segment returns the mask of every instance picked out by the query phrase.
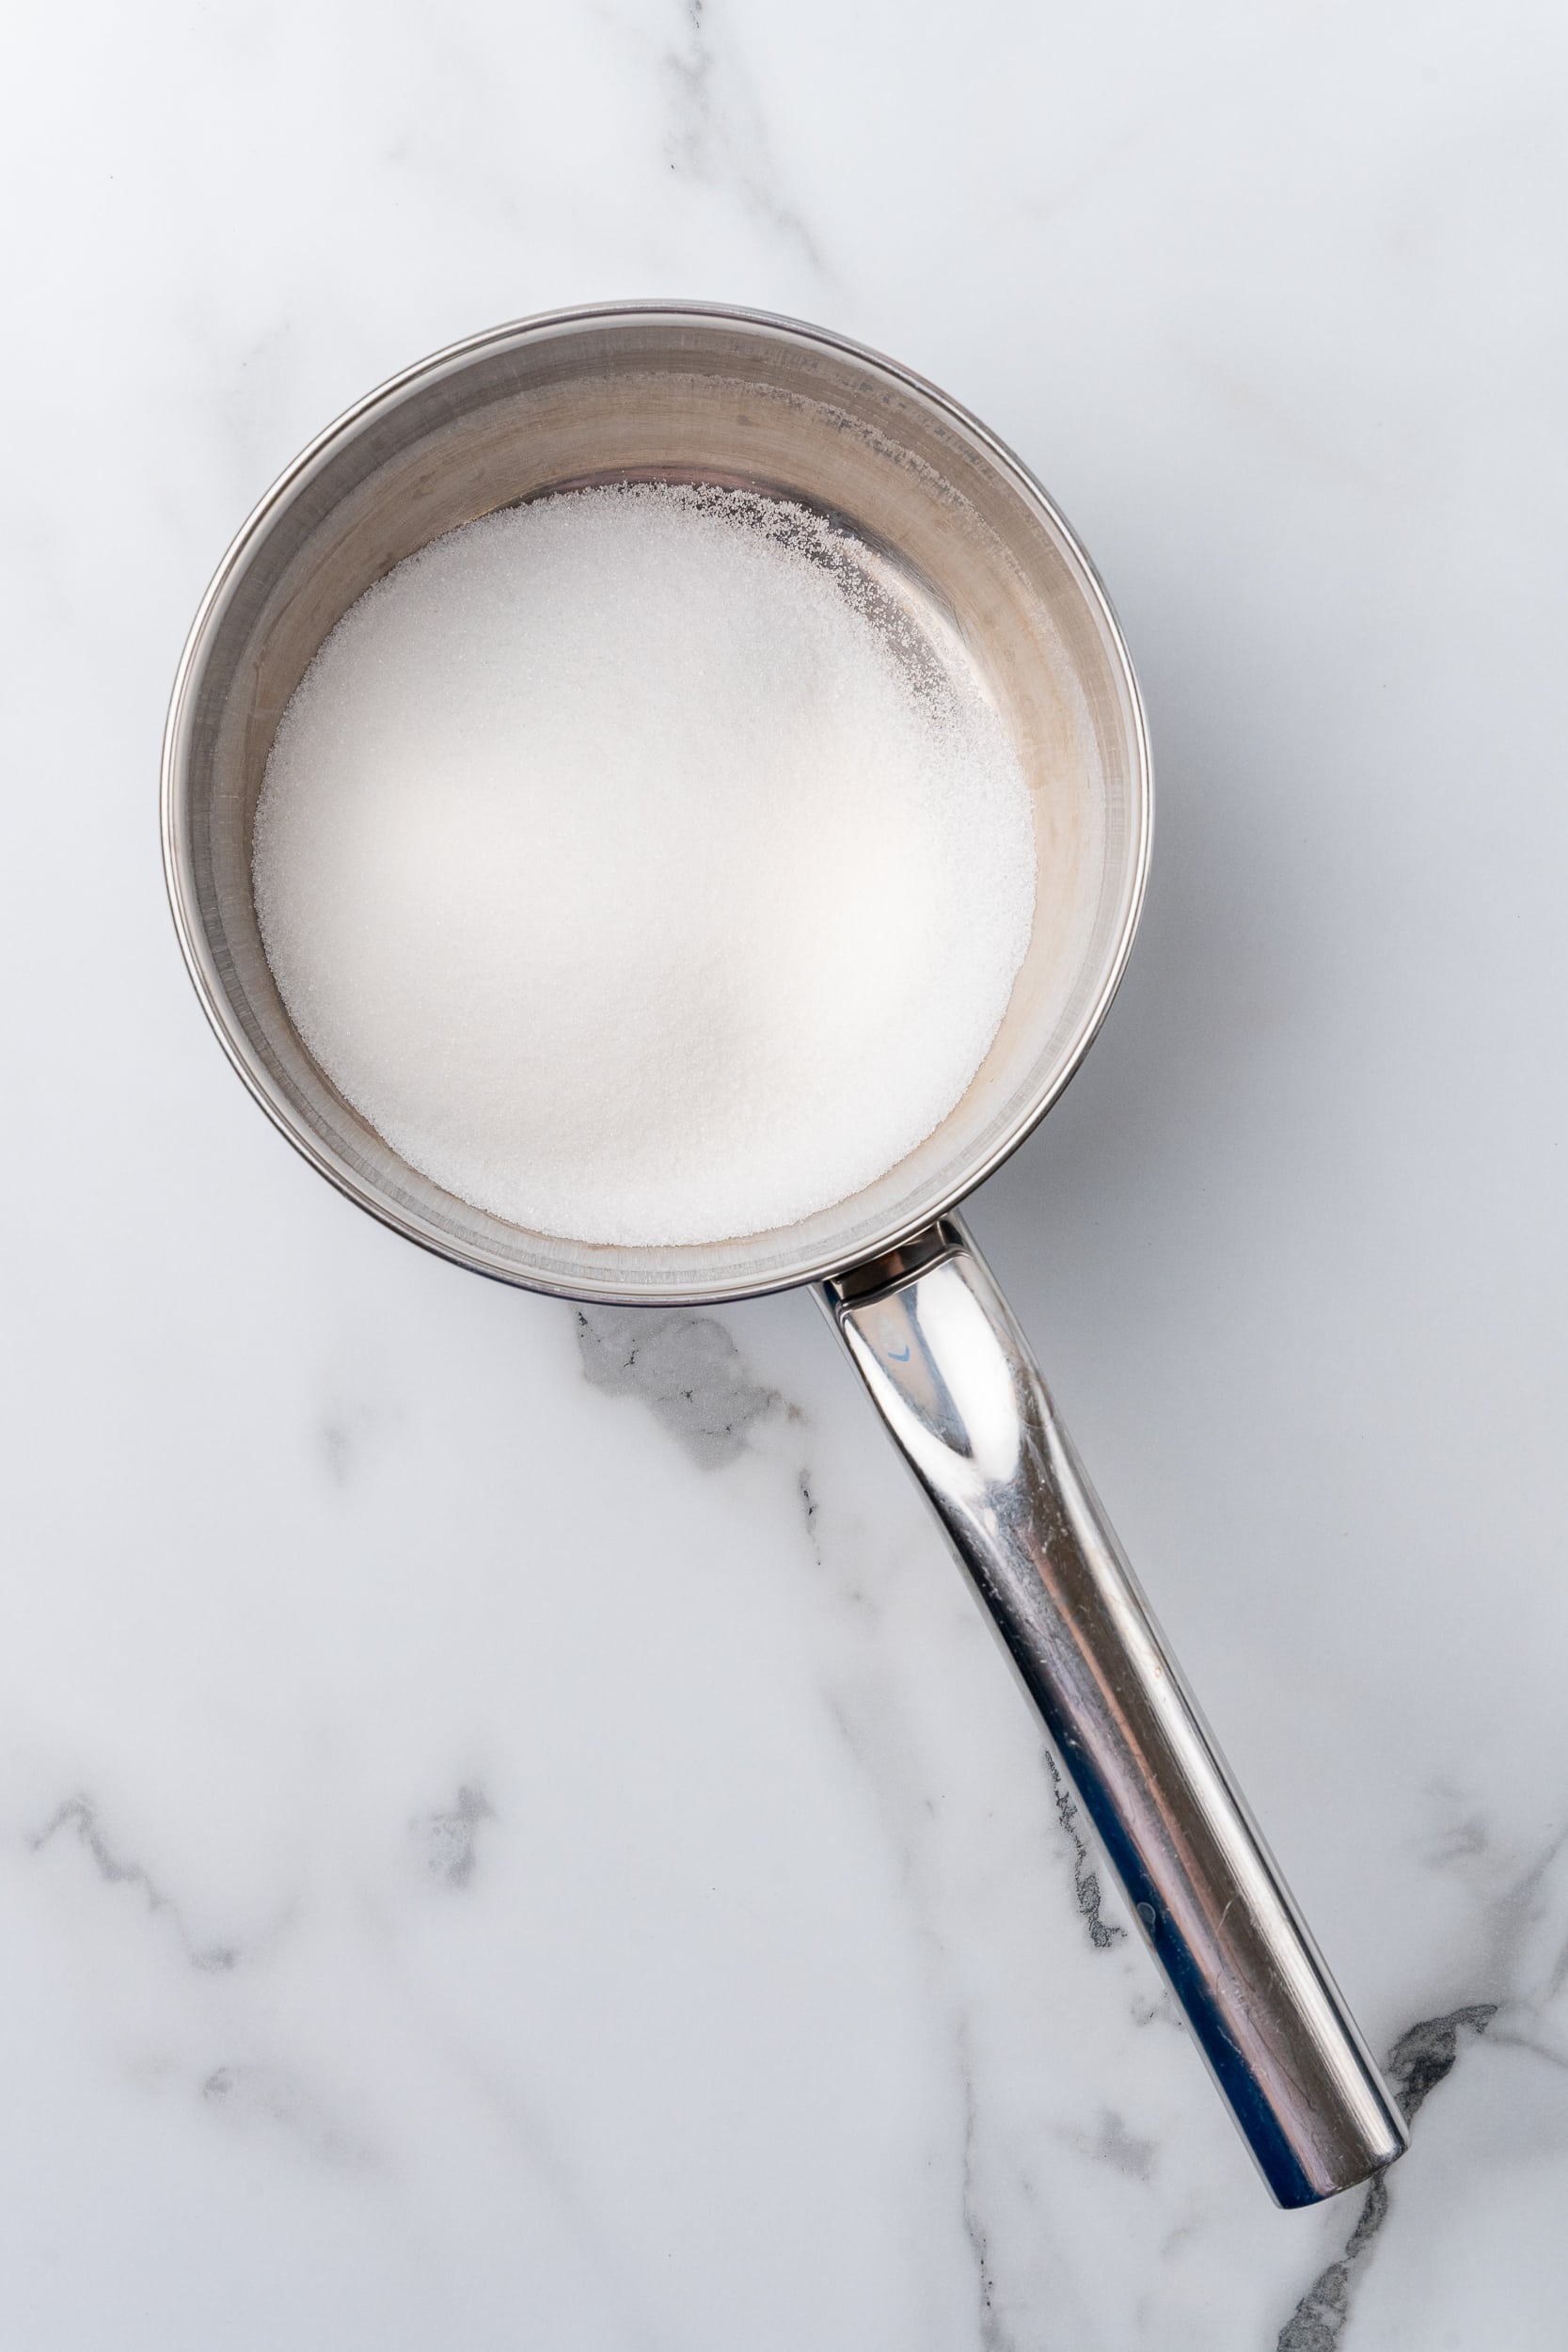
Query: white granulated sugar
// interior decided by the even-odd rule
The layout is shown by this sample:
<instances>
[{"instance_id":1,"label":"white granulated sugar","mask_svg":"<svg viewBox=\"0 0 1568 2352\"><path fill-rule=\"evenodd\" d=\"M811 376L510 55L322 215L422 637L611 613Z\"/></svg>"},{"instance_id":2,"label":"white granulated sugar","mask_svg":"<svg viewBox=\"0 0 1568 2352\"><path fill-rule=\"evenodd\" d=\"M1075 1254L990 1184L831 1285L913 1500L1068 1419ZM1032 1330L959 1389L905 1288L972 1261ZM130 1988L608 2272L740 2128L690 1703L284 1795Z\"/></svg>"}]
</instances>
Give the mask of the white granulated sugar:
<instances>
[{"instance_id":1,"label":"white granulated sugar","mask_svg":"<svg viewBox=\"0 0 1568 2352\"><path fill-rule=\"evenodd\" d=\"M447 1189L509 1221L590 1244L700 1244L788 1224L844 1199L889 1169L931 1132L966 1089L1001 1022L1032 928L1034 864L1030 794L997 718L972 684L944 675L876 591L853 543L801 508L731 491L642 485L556 495L458 529L403 564L351 608L312 663L280 724L258 808L253 878L264 946L287 1009L325 1073L397 1152Z\"/></svg>"}]
</instances>

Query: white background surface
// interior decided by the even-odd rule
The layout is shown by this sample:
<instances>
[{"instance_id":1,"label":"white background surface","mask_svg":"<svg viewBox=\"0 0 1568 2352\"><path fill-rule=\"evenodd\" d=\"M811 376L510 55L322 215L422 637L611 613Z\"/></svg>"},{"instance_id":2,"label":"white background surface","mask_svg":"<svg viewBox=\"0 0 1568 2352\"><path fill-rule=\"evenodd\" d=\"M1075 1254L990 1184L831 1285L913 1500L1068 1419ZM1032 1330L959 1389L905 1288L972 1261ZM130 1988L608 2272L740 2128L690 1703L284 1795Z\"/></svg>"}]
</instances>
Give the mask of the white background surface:
<instances>
[{"instance_id":1,"label":"white background surface","mask_svg":"<svg viewBox=\"0 0 1568 2352\"><path fill-rule=\"evenodd\" d=\"M30 2352L1307 2352L1556 2347L1568 2277L1568 1754L1562 1733L1563 396L1568 37L1547 7L857 8L175 8L30 9L11 40L6 128L8 731L6 1553L0 1633L0 2332ZM973 1210L1135 1560L1372 2042L1444 2060L1369 2250L1335 2283L1358 2203L1275 2215L1132 1939L1095 1944L1040 1747L997 1654L805 1296L667 1326L629 1342L423 1259L351 1210L285 1151L221 1064L179 965L161 894L152 798L161 712L186 620L232 527L301 442L373 382L445 340L551 303L681 294L794 310L893 351L978 410L1039 470L1101 564L1147 684L1162 792L1152 893L1129 981L1071 1094Z\"/></svg>"}]
</instances>

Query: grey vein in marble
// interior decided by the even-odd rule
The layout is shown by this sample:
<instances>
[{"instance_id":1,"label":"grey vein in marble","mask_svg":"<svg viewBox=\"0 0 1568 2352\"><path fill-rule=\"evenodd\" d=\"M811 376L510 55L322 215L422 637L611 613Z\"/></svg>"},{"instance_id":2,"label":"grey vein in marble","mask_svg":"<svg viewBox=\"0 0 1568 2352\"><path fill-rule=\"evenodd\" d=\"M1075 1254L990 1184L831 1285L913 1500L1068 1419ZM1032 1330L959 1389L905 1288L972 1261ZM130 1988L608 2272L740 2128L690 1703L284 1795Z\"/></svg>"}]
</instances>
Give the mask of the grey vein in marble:
<instances>
[{"instance_id":1,"label":"grey vein in marble","mask_svg":"<svg viewBox=\"0 0 1568 2352\"><path fill-rule=\"evenodd\" d=\"M360 2169L373 2162L369 2150L329 2117L313 2092L287 2070L265 2064L241 2064L217 2067L201 2085L201 2099L243 2128L263 2127L277 2130L322 2161L337 2168Z\"/></svg>"},{"instance_id":2,"label":"grey vein in marble","mask_svg":"<svg viewBox=\"0 0 1568 2352\"><path fill-rule=\"evenodd\" d=\"M829 1567L818 1524L820 1501L812 1484L813 1472L808 1465L799 1470L797 1485L807 1536L816 1566L825 1570ZM878 1602L860 1581L847 1582L841 1572L833 1572L839 1597L858 1613L875 1621L879 1613ZM798 1413L798 1407L787 1407L792 1417Z\"/></svg>"},{"instance_id":3,"label":"grey vein in marble","mask_svg":"<svg viewBox=\"0 0 1568 2352\"><path fill-rule=\"evenodd\" d=\"M1349 2318L1354 2284L1391 2211L1389 2175L1382 2174L1370 2183L1342 2255L1324 2267L1299 2302L1278 2335L1276 2352L1335 2352ZM1479 2036L1485 2032L1500 2005L1489 2002L1467 2005L1412 2026L1394 2044L1386 2066L1389 2085L1410 2125L1428 2097L1449 2075L1460 2055L1462 2035Z\"/></svg>"},{"instance_id":4,"label":"grey vein in marble","mask_svg":"<svg viewBox=\"0 0 1568 2352\"><path fill-rule=\"evenodd\" d=\"M751 214L794 247L822 279L831 279L822 251L800 213L780 195L764 119L750 84L731 56L725 62L726 77L732 86L730 105L721 104L715 87L719 62L713 44L712 8L703 0L686 0L684 39L667 54L667 70L673 91L673 123L667 150L672 169L703 184L733 189Z\"/></svg>"},{"instance_id":5,"label":"grey vein in marble","mask_svg":"<svg viewBox=\"0 0 1568 2352\"><path fill-rule=\"evenodd\" d=\"M997 2284L990 2249L990 2234L980 2201L976 2178L976 2151L979 2113L969 2054L967 2034L960 2026L958 2050L964 2102L964 2125L962 2153L962 2219L964 2233L974 2254L978 2299L978 2341L981 2352L1019 2352L995 2305Z\"/></svg>"},{"instance_id":6,"label":"grey vein in marble","mask_svg":"<svg viewBox=\"0 0 1568 2352\"><path fill-rule=\"evenodd\" d=\"M1075 1896L1090 1943L1098 1949L1107 1949L1125 1938L1127 1931L1118 1923L1106 1921L1101 1915L1101 1889L1089 1849L1078 1826L1078 1805L1054 1757L1047 1750L1043 1757L1052 1785L1057 1820L1071 1850Z\"/></svg>"},{"instance_id":7,"label":"grey vein in marble","mask_svg":"<svg viewBox=\"0 0 1568 2352\"><path fill-rule=\"evenodd\" d=\"M729 1332L712 1316L673 1309L588 1307L575 1311L584 1376L610 1395L638 1395L702 1468L718 1468L744 1451L750 1427L778 1401L774 1391L753 1381Z\"/></svg>"},{"instance_id":8,"label":"grey vein in marble","mask_svg":"<svg viewBox=\"0 0 1568 2352\"><path fill-rule=\"evenodd\" d=\"M174 1928L192 1967L206 1973L222 1973L235 1968L243 1955L232 1946L202 1944L193 1937L177 1903L156 1882L144 1866L120 1855L104 1834L94 1804L85 1796L77 1795L64 1801L48 1823L29 1840L32 1852L40 1852L58 1835L71 1831L106 1884L132 1887L141 1894L150 1914L166 1917Z\"/></svg>"},{"instance_id":9,"label":"grey vein in marble","mask_svg":"<svg viewBox=\"0 0 1568 2352\"><path fill-rule=\"evenodd\" d=\"M469 1783L460 1787L451 1808L426 1816L414 1824L414 1834L428 1873L451 1888L463 1888L471 1881L478 1858L477 1834L482 1824L495 1819L495 1811L482 1788Z\"/></svg>"},{"instance_id":10,"label":"grey vein in marble","mask_svg":"<svg viewBox=\"0 0 1568 2352\"><path fill-rule=\"evenodd\" d=\"M1124 2119L1114 2109L1101 2109L1095 2133L1069 2135L1069 2143L1085 2155L1130 2178L1148 2183L1153 2178L1158 2151L1156 2142L1131 2133Z\"/></svg>"},{"instance_id":11,"label":"grey vein in marble","mask_svg":"<svg viewBox=\"0 0 1568 2352\"><path fill-rule=\"evenodd\" d=\"M352 1484L377 1438L399 1420L398 1413L383 1405L364 1401L338 1406L325 1414L319 1426L319 1441L328 1479L335 1487L343 1488Z\"/></svg>"}]
</instances>

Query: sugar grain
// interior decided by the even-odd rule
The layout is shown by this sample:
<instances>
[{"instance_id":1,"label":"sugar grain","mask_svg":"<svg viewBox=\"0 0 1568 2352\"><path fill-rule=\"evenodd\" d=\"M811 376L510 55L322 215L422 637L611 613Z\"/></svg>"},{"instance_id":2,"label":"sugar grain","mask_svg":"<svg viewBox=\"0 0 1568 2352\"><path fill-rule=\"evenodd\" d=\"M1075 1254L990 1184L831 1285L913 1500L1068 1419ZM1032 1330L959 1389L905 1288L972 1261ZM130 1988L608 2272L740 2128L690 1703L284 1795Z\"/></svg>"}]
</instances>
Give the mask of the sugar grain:
<instances>
[{"instance_id":1,"label":"sugar grain","mask_svg":"<svg viewBox=\"0 0 1568 2352\"><path fill-rule=\"evenodd\" d=\"M641 485L558 495L459 528L397 567L347 612L306 675L279 727L258 810L253 877L264 946L290 1015L333 1083L400 1154L458 1197L524 1226L593 1244L708 1243L792 1222L855 1193L918 1146L963 1094L1000 1024L1030 934L1035 884L1030 794L997 716L971 681L933 659L879 587L858 545L799 506L721 489Z\"/></svg>"}]
</instances>

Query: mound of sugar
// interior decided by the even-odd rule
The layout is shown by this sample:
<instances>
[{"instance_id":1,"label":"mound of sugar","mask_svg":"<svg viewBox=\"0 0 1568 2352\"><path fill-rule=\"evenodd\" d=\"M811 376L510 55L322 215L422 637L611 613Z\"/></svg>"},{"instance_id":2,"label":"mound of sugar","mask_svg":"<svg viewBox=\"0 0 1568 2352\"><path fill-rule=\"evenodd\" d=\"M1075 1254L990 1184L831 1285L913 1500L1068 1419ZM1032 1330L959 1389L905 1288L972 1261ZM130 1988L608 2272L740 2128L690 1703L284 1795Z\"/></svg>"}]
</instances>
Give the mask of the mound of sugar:
<instances>
[{"instance_id":1,"label":"mound of sugar","mask_svg":"<svg viewBox=\"0 0 1568 2352\"><path fill-rule=\"evenodd\" d=\"M1035 896L1031 799L998 719L971 682L943 669L879 588L858 544L798 506L721 489L633 485L555 495L456 530L401 564L351 608L316 657L280 723L257 812L253 880L264 947L290 1016L325 1072L398 1153L453 1194L516 1224L591 1244L707 1243L793 1222L853 1194L921 1143L962 1095L998 1027L1029 937Z\"/></svg>"}]
</instances>

